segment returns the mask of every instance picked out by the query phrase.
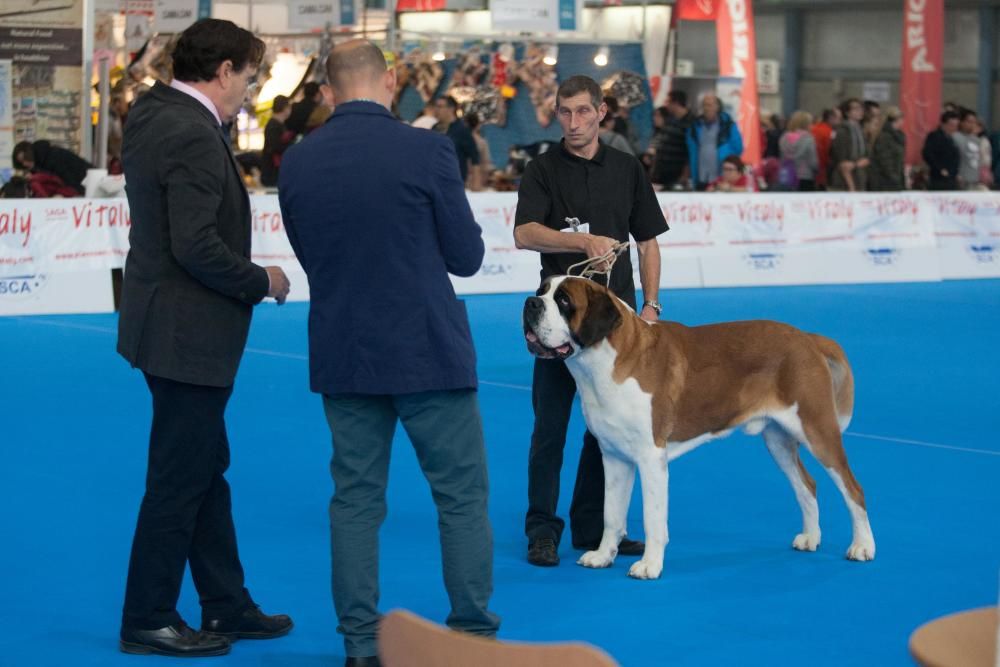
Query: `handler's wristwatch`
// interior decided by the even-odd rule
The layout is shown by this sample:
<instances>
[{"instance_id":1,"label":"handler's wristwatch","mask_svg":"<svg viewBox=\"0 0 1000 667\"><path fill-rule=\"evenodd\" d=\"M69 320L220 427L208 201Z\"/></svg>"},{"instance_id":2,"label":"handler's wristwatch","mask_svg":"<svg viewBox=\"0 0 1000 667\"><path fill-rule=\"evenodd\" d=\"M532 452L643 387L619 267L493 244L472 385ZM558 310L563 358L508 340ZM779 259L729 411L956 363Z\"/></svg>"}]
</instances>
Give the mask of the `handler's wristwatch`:
<instances>
[{"instance_id":1,"label":"handler's wristwatch","mask_svg":"<svg viewBox=\"0 0 1000 667\"><path fill-rule=\"evenodd\" d=\"M647 306L651 308L659 315L661 314L662 310L662 305L657 301L647 300L643 302L643 307Z\"/></svg>"}]
</instances>

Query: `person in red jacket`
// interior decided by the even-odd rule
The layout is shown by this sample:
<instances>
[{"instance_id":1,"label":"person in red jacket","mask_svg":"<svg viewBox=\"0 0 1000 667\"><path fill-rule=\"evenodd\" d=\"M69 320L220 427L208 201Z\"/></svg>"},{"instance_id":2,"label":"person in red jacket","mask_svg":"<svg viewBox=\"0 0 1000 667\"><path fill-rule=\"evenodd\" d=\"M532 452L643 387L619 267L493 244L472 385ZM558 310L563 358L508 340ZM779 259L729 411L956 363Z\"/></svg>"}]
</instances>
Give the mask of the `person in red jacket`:
<instances>
[{"instance_id":1,"label":"person in red jacket","mask_svg":"<svg viewBox=\"0 0 1000 667\"><path fill-rule=\"evenodd\" d=\"M815 180L817 189L826 189L828 179L830 151L834 134L834 128L842 121L841 114L837 108L823 110L822 119L811 127L811 132L815 140L819 167Z\"/></svg>"}]
</instances>

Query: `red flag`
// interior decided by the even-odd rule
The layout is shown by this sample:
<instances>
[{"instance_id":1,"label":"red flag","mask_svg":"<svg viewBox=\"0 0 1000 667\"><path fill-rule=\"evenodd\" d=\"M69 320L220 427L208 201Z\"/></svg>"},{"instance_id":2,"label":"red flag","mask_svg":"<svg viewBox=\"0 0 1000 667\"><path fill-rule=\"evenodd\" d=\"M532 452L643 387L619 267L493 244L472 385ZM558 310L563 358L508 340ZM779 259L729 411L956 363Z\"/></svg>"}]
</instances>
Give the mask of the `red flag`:
<instances>
[{"instance_id":1,"label":"red flag","mask_svg":"<svg viewBox=\"0 0 1000 667\"><path fill-rule=\"evenodd\" d=\"M718 53L720 76L742 78L740 103L736 118L744 145L742 159L745 163L755 165L760 162L761 156L759 100L757 90L755 33L752 0L725 0L719 3L717 26Z\"/></svg>"},{"instance_id":2,"label":"red flag","mask_svg":"<svg viewBox=\"0 0 1000 667\"><path fill-rule=\"evenodd\" d=\"M676 6L676 17L680 20L703 21L713 21L717 19L718 13L718 7L722 0L678 0Z\"/></svg>"},{"instance_id":3,"label":"red flag","mask_svg":"<svg viewBox=\"0 0 1000 667\"><path fill-rule=\"evenodd\" d=\"M938 125L942 106L943 0L904 0L904 25L900 100L907 140L906 153L906 164L917 164L921 162L921 151L927 134Z\"/></svg>"},{"instance_id":4,"label":"red flag","mask_svg":"<svg viewBox=\"0 0 1000 667\"><path fill-rule=\"evenodd\" d=\"M396 8L396 12L405 11L428 11L443 10L447 8L447 0L398 0Z\"/></svg>"}]
</instances>

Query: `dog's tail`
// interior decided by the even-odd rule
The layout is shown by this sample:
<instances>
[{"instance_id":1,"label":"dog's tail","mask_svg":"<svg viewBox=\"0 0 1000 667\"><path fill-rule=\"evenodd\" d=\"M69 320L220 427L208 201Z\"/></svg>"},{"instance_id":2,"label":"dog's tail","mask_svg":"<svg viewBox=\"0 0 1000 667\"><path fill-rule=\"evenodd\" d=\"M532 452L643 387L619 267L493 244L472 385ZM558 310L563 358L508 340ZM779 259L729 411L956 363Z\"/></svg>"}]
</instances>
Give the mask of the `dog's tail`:
<instances>
[{"instance_id":1,"label":"dog's tail","mask_svg":"<svg viewBox=\"0 0 1000 667\"><path fill-rule=\"evenodd\" d=\"M852 371L846 355L840 345L831 339L815 334L810 334L810 336L824 357L830 370L832 380L834 401L841 432L846 431L853 415L854 399L854 381Z\"/></svg>"}]
</instances>

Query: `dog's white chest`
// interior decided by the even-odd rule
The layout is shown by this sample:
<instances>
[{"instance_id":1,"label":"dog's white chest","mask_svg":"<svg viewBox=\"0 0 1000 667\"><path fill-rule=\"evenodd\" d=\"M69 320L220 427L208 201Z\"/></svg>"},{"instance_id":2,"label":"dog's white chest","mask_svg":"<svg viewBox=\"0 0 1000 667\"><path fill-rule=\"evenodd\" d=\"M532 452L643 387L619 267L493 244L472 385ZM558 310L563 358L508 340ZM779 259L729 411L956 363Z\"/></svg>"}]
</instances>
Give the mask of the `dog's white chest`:
<instances>
[{"instance_id":1,"label":"dog's white chest","mask_svg":"<svg viewBox=\"0 0 1000 667\"><path fill-rule=\"evenodd\" d=\"M636 459L641 450L654 446L652 420L652 395L642 389L637 380L630 378L619 384L612 379L617 353L607 340L580 352L578 356L567 360L567 365L576 381L586 422L590 430L598 439L603 449L616 452L628 459Z\"/></svg>"}]
</instances>

